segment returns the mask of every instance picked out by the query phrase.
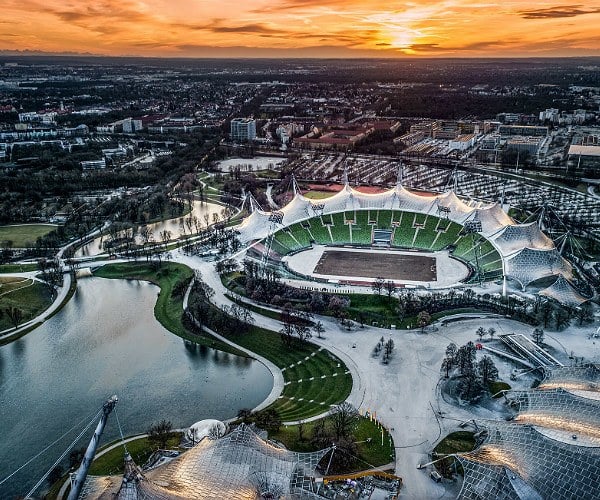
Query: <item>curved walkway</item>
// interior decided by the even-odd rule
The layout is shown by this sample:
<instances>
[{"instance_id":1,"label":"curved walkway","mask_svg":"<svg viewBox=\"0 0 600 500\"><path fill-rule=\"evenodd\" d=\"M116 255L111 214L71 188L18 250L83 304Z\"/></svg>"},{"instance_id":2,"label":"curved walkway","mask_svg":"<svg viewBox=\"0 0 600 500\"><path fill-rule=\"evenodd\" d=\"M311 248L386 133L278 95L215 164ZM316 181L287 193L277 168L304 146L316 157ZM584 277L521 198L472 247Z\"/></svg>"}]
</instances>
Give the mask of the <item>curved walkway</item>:
<instances>
[{"instance_id":1,"label":"curved walkway","mask_svg":"<svg viewBox=\"0 0 600 500\"><path fill-rule=\"evenodd\" d=\"M445 326L440 326L438 332L421 334L419 330L392 330L370 327L348 331L340 326L338 322L329 317L315 316L325 327L324 338L312 338L311 342L323 347L335 354L345 363L353 378L353 389L347 400L363 412L367 410L383 423L392 436L396 449L395 473L404 479L403 498L454 498L457 492L441 483L433 483L425 470L418 471L416 467L420 463L428 462L429 453L441 436L456 429L458 422L472 419L473 415L468 408L458 408L439 399L436 392L440 378L440 368L447 344L452 341L460 345L476 338L475 332L478 326L493 327L500 333L525 330L530 327L501 318L480 318L453 322ZM226 290L214 268L214 264L177 252L173 260L201 271L203 281L215 290L213 302L219 305L228 305L232 303L225 295ZM373 356L373 349L382 336L394 339L395 349L389 364L383 364L380 357ZM277 332L281 327L280 322L272 318L254 313L256 325ZM509 373L501 373L502 378L508 378ZM482 409L483 416L493 416Z\"/></svg>"},{"instance_id":2,"label":"curved walkway","mask_svg":"<svg viewBox=\"0 0 600 500\"><path fill-rule=\"evenodd\" d=\"M63 276L63 283L55 299L49 308L48 308L36 317L22 324L16 329L9 329L0 332L0 341L10 340L14 336L19 334L37 324L41 324L56 312L63 304L67 298L71 287L72 281L71 274L67 272ZM2 275L7 277L16 276L23 276L23 274L31 274L29 273L13 274Z\"/></svg>"},{"instance_id":3,"label":"curved walkway","mask_svg":"<svg viewBox=\"0 0 600 500\"><path fill-rule=\"evenodd\" d=\"M202 276L202 281L211 287L215 292L213 303L219 307L226 305L230 306L236 303L227 297L228 290L222 283L219 275L215 270L214 263L205 261L197 257L188 256L179 251L174 256L173 261L184 264L193 269L201 270ZM361 407L366 389L362 381L360 369L351 356L328 341L326 337L320 339L312 337L311 342L328 350L337 356L344 362L352 377L353 383L351 393L346 400L357 408ZM283 390L283 376L281 371L277 366L253 352L244 348L209 329L205 328L210 334L232 346L243 351L262 362L275 375L281 379L281 385L276 396L272 399L277 382L268 397L268 404L263 403L256 409L262 409L270 404L280 396ZM281 329L282 324L279 320L258 314L253 313L257 326L276 332ZM327 331L340 328L336 320L326 316L315 317L322 322ZM327 415L329 410L318 415L304 419L303 422L317 420ZM184 300L184 309L186 309L190 290L189 287ZM244 297L239 297L243 302L257 304ZM284 422L284 425L295 425L301 421Z\"/></svg>"}]
</instances>

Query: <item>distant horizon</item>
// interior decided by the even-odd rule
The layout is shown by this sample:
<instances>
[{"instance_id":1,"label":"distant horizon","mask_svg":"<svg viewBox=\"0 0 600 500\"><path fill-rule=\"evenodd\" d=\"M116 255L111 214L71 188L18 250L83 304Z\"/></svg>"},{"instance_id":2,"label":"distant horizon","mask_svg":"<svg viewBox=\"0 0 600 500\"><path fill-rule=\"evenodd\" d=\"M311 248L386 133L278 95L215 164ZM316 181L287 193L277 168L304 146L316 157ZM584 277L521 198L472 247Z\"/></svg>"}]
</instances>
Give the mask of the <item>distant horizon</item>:
<instances>
[{"instance_id":1,"label":"distant horizon","mask_svg":"<svg viewBox=\"0 0 600 500\"><path fill-rule=\"evenodd\" d=\"M564 59L572 60L579 59L597 59L600 63L600 55L572 55L568 56L540 55L507 56L497 55L465 56L413 56L407 55L394 57L377 55L371 56L334 56L330 57L308 56L294 56L288 57L270 56L196 56L144 55L118 54L112 55L108 54L76 52L52 52L33 50L14 50L0 49L0 58L5 57L66 57L120 59L148 59L171 60L274 60L284 61L305 60L337 60L344 61L377 60L389 62L440 60L461 60L465 61L490 60L541 60Z\"/></svg>"},{"instance_id":2,"label":"distant horizon","mask_svg":"<svg viewBox=\"0 0 600 500\"><path fill-rule=\"evenodd\" d=\"M0 28L0 50L97 55L102 57L205 58L210 59L237 58L252 59L279 58L340 59L375 58L379 59L450 58L535 58L600 57L600 8L581 3L570 5L561 0L547 0L533 4L524 0L473 2L465 0L417 0L405 3L376 0L256 0L234 5L215 0L196 2L192 0L66 0L5 0Z\"/></svg>"}]
</instances>

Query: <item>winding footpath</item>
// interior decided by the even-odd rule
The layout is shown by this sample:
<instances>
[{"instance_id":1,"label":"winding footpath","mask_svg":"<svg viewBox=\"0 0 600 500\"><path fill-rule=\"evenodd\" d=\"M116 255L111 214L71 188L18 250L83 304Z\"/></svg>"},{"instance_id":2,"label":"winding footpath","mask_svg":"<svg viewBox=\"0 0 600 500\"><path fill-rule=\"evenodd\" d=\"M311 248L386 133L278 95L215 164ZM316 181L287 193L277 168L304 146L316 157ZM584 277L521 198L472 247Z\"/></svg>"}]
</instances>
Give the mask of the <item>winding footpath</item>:
<instances>
[{"instance_id":1,"label":"winding footpath","mask_svg":"<svg viewBox=\"0 0 600 500\"><path fill-rule=\"evenodd\" d=\"M348 331L331 317L315 316L315 320L321 321L325 329L323 338L312 338L311 342L329 350L343 361L352 375L353 387L347 401L363 412L368 411L384 424L393 438L396 452L395 471L403 480L402 497L412 499L455 498L461 485L446 482L436 483L429 478L427 469L417 470L418 465L430 461L430 453L439 440L451 432L462 429L458 425L474 418L498 419L498 410L492 402L490 407L457 406L454 402L445 400L440 393L440 369L447 345L452 342L461 346L470 341L478 342L476 331L478 327L494 328L498 335L512 333L531 334L531 327L504 317L482 313L453 317L451 322L438 322L436 332L422 333L418 330L392 330L370 327ZM201 272L203 281L215 290L213 301L218 306L233 304L212 262L186 255L181 251L173 251L173 260ZM594 343L582 335L579 329L573 328L568 342L591 359L600 359L600 343ZM393 355L388 364L383 364L381 358L373 355L373 349L381 337L393 339L395 346ZM279 332L282 325L278 320L253 312L256 326ZM498 358L497 363L501 379L508 380L514 366ZM531 381L524 377L521 381L511 382L516 388L528 388ZM563 350L551 337L547 342L557 349ZM255 303L248 299L240 297L244 302Z\"/></svg>"},{"instance_id":2,"label":"winding footpath","mask_svg":"<svg viewBox=\"0 0 600 500\"><path fill-rule=\"evenodd\" d=\"M429 454L437 442L448 433L459 429L458 424L475 418L497 418L496 409L460 407L443 399L439 393L440 369L447 345L451 342L462 345L469 341L477 341L475 332L478 327L495 329L498 334L511 333L530 334L531 327L502 317L476 317L439 325L437 331L423 334L418 330L392 330L370 327L348 331L330 316L315 316L316 320L321 321L325 329L323 338L312 338L311 342L326 349L340 358L346 365L353 379L353 386L347 401L363 412L370 411L389 431L395 443L395 473L403 478L402 497L414 499L455 498L461 484L435 483L430 479L426 470L417 470L417 465L430 461ZM203 281L215 291L212 301L216 306L233 305L213 263L187 254L179 249L171 251L172 261L185 265L201 273ZM269 395L255 410L266 408L281 395L284 385L283 373L276 365L216 333L211 331L216 338L245 352L265 365L273 375L273 387ZM388 364L383 364L380 357L373 355L373 349L381 337L393 339L395 346L394 354ZM70 275L65 273L65 281L57 298L50 308L28 324L47 317L58 308L67 295L70 285ZM277 332L281 329L281 321L253 312L256 326ZM574 344L580 352L584 347L589 358L600 358L600 346L590 341L584 345ZM507 363L498 365L501 379L508 380L513 366ZM569 342L584 342L574 337L579 332L575 330ZM95 262L93 266L122 261ZM189 297L189 288L184 299L184 309ZM240 297L244 302L253 303L250 299ZM17 276L30 277L28 273L21 273ZM309 420L322 417L325 413ZM288 425L297 422L284 422Z\"/></svg>"},{"instance_id":3,"label":"winding footpath","mask_svg":"<svg viewBox=\"0 0 600 500\"><path fill-rule=\"evenodd\" d=\"M2 331L0 331L0 341L8 341L13 337L18 335L35 325L43 323L59 309L60 309L68 297L72 282L71 274L67 272L63 274L63 283L51 305L44 311L34 318L22 324L17 329L13 328ZM40 272L34 270L33 272L9 274L2 274L2 276L11 277L22 277L34 280L34 276Z\"/></svg>"}]
</instances>

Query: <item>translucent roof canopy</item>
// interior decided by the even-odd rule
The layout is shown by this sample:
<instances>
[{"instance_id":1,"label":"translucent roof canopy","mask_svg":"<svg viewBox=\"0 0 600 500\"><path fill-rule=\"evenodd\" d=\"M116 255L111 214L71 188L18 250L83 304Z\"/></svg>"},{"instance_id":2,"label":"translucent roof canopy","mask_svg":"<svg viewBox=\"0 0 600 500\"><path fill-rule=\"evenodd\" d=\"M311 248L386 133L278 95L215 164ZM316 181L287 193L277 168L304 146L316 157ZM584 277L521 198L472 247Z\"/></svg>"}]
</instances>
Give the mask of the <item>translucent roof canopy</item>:
<instances>
[{"instance_id":1,"label":"translucent roof canopy","mask_svg":"<svg viewBox=\"0 0 600 500\"><path fill-rule=\"evenodd\" d=\"M600 394L600 367L593 364L579 366L570 366L546 368L544 372L544 379L537 389L545 390L557 388L562 388L569 391L575 391L579 395L585 395L587 393L587 397L594 397L592 393Z\"/></svg>"},{"instance_id":2,"label":"translucent roof canopy","mask_svg":"<svg viewBox=\"0 0 600 500\"><path fill-rule=\"evenodd\" d=\"M600 369L594 365L573 367L557 367L546 370L545 380L535 390L511 391L506 394L508 402L518 413L512 421L478 421L479 426L485 428L487 432L484 442L474 451L456 455L465 470L464 481L458 498L463 499L560 499L600 498L600 400L591 399L557 388L561 385L571 387L585 387L590 385L599 391Z\"/></svg>"},{"instance_id":3,"label":"translucent roof canopy","mask_svg":"<svg viewBox=\"0 0 600 500\"><path fill-rule=\"evenodd\" d=\"M519 423L528 423L535 426L544 434L557 440L572 442L573 436L577 436L577 443L586 446L600 447L600 401L577 396L562 389L512 391L506 396L518 410L520 414L514 420Z\"/></svg>"},{"instance_id":4,"label":"translucent roof canopy","mask_svg":"<svg viewBox=\"0 0 600 500\"><path fill-rule=\"evenodd\" d=\"M544 277L556 275L562 275L568 277L572 277L572 270L571 266L560 254L556 249L547 250L537 249L525 248L515 253L505 260L505 275L509 278L513 279L520 283L523 288L532 282Z\"/></svg>"},{"instance_id":5,"label":"translucent roof canopy","mask_svg":"<svg viewBox=\"0 0 600 500\"><path fill-rule=\"evenodd\" d=\"M498 234L493 239L494 243L501 251L502 255L509 255L524 248L547 250L555 249L554 244L551 239L546 236L539 228L536 221L528 224L512 225L508 225Z\"/></svg>"},{"instance_id":6,"label":"translucent roof canopy","mask_svg":"<svg viewBox=\"0 0 600 500\"><path fill-rule=\"evenodd\" d=\"M555 282L550 286L538 292L538 294L552 298L560 303L575 307L579 306L588 301L588 300L578 292L568 279L561 275L559 275Z\"/></svg>"},{"instance_id":7,"label":"translucent roof canopy","mask_svg":"<svg viewBox=\"0 0 600 500\"><path fill-rule=\"evenodd\" d=\"M530 425L498 421L481 422L488 430L487 439L476 451L457 456L465 470L464 482L458 499L477 499L498 498L511 499L530 498L559 499L600 498L600 448L583 447L576 444L566 443L549 438Z\"/></svg>"},{"instance_id":8,"label":"translucent roof canopy","mask_svg":"<svg viewBox=\"0 0 600 500\"><path fill-rule=\"evenodd\" d=\"M217 440L204 439L192 449L177 459L144 475L133 480L138 499L170 500L231 499L258 499L263 495L272 494L274 498L313 498L313 479L316 466L329 449L311 453L296 453L277 447L262 439L250 428L242 424L229 434ZM129 495L133 487L122 488L124 494ZM130 498L126 496L117 498Z\"/></svg>"}]
</instances>

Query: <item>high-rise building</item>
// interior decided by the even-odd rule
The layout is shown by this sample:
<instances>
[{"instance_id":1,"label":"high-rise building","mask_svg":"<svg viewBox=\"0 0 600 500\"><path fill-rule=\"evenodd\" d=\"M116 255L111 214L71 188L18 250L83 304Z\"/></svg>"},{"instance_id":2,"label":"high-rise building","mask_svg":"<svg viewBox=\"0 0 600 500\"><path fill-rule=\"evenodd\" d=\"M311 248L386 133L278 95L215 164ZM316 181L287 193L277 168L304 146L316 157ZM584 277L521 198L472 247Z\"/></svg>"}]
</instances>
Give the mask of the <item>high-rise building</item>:
<instances>
[{"instance_id":1,"label":"high-rise building","mask_svg":"<svg viewBox=\"0 0 600 500\"><path fill-rule=\"evenodd\" d=\"M232 140L236 142L246 142L254 140L256 137L256 122L254 119L246 118L235 118L231 121L230 134Z\"/></svg>"}]
</instances>

